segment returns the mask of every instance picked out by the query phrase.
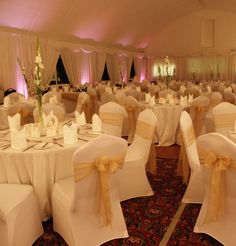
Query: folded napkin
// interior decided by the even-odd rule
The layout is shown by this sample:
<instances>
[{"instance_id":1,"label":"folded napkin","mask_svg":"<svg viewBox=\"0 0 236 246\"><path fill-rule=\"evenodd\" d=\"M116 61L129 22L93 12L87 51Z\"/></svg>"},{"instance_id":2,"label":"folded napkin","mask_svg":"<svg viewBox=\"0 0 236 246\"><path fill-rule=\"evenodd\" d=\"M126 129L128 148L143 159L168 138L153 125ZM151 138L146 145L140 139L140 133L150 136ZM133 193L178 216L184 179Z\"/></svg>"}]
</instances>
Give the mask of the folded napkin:
<instances>
[{"instance_id":1,"label":"folded napkin","mask_svg":"<svg viewBox=\"0 0 236 246\"><path fill-rule=\"evenodd\" d=\"M150 106L156 105L155 104L155 96L152 96L149 101Z\"/></svg>"},{"instance_id":2,"label":"folded napkin","mask_svg":"<svg viewBox=\"0 0 236 246\"><path fill-rule=\"evenodd\" d=\"M24 128L20 130L18 130L14 128L10 129L11 141L11 148L17 150L21 150L27 147L26 135L26 131L24 126Z\"/></svg>"},{"instance_id":3,"label":"folded napkin","mask_svg":"<svg viewBox=\"0 0 236 246\"><path fill-rule=\"evenodd\" d=\"M175 105L175 98L171 97L169 100L169 104L171 105Z\"/></svg>"},{"instance_id":4,"label":"folded napkin","mask_svg":"<svg viewBox=\"0 0 236 246\"><path fill-rule=\"evenodd\" d=\"M193 99L193 94L189 94L188 97L188 103L192 103Z\"/></svg>"},{"instance_id":5,"label":"folded napkin","mask_svg":"<svg viewBox=\"0 0 236 246\"><path fill-rule=\"evenodd\" d=\"M230 87L228 87L224 89L224 92L232 92L232 88Z\"/></svg>"},{"instance_id":6,"label":"folded napkin","mask_svg":"<svg viewBox=\"0 0 236 246\"><path fill-rule=\"evenodd\" d=\"M181 85L180 88L180 92L185 92L186 91L186 87L183 85Z\"/></svg>"},{"instance_id":7,"label":"folded napkin","mask_svg":"<svg viewBox=\"0 0 236 246\"><path fill-rule=\"evenodd\" d=\"M113 94L112 93L112 89L109 87L105 87L105 92L109 95Z\"/></svg>"},{"instance_id":8,"label":"folded napkin","mask_svg":"<svg viewBox=\"0 0 236 246\"><path fill-rule=\"evenodd\" d=\"M160 97L159 100L159 104L166 104L166 98Z\"/></svg>"},{"instance_id":9,"label":"folded napkin","mask_svg":"<svg viewBox=\"0 0 236 246\"><path fill-rule=\"evenodd\" d=\"M74 144L77 142L78 142L77 133L77 127L76 123L72 123L71 125L64 125L63 128L63 140L65 145L69 145Z\"/></svg>"},{"instance_id":10,"label":"folded napkin","mask_svg":"<svg viewBox=\"0 0 236 246\"><path fill-rule=\"evenodd\" d=\"M166 101L169 102L173 99L173 95L169 93L166 95Z\"/></svg>"},{"instance_id":11,"label":"folded napkin","mask_svg":"<svg viewBox=\"0 0 236 246\"><path fill-rule=\"evenodd\" d=\"M5 96L7 97L4 97L4 107L9 107L11 105L11 101L9 97Z\"/></svg>"},{"instance_id":12,"label":"folded napkin","mask_svg":"<svg viewBox=\"0 0 236 246\"><path fill-rule=\"evenodd\" d=\"M180 99L180 105L183 106L187 105L187 96L181 96Z\"/></svg>"},{"instance_id":13,"label":"folded napkin","mask_svg":"<svg viewBox=\"0 0 236 246\"><path fill-rule=\"evenodd\" d=\"M21 115L18 113L13 116L14 117L9 116L7 117L8 119L9 128L12 129L14 129L19 130L21 125Z\"/></svg>"},{"instance_id":14,"label":"folded napkin","mask_svg":"<svg viewBox=\"0 0 236 246\"><path fill-rule=\"evenodd\" d=\"M151 97L150 93L145 93L145 102L149 103L151 99Z\"/></svg>"},{"instance_id":15,"label":"folded napkin","mask_svg":"<svg viewBox=\"0 0 236 246\"><path fill-rule=\"evenodd\" d=\"M86 124L86 120L84 112L81 113L81 114L76 111L75 110L75 115L77 127L78 127L82 126Z\"/></svg>"},{"instance_id":16,"label":"folded napkin","mask_svg":"<svg viewBox=\"0 0 236 246\"><path fill-rule=\"evenodd\" d=\"M58 103L57 98L57 96L55 95L51 96L49 99L49 103L53 104L57 104Z\"/></svg>"},{"instance_id":17,"label":"folded napkin","mask_svg":"<svg viewBox=\"0 0 236 246\"><path fill-rule=\"evenodd\" d=\"M212 92L211 86L207 86L207 90L209 94L210 93Z\"/></svg>"},{"instance_id":18,"label":"folded napkin","mask_svg":"<svg viewBox=\"0 0 236 246\"><path fill-rule=\"evenodd\" d=\"M97 132L101 132L102 130L102 122L98 115L96 114L94 114L92 118L92 131Z\"/></svg>"}]
</instances>

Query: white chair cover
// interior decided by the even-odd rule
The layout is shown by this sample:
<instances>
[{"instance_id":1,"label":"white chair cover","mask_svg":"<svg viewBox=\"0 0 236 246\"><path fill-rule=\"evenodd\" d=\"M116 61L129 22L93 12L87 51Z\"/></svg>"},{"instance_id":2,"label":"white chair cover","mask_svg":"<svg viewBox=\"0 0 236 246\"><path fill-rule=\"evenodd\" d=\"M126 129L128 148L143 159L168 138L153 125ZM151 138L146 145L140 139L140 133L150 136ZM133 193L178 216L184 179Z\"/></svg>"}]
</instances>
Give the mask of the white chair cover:
<instances>
[{"instance_id":1,"label":"white chair cover","mask_svg":"<svg viewBox=\"0 0 236 246\"><path fill-rule=\"evenodd\" d=\"M124 119L127 115L126 111L123 107L118 104L114 102L108 102L108 103L101 105L99 111L99 117L101 118L102 122L102 129L103 133L108 134L119 137L121 137L122 133L122 130Z\"/></svg>"},{"instance_id":2,"label":"white chair cover","mask_svg":"<svg viewBox=\"0 0 236 246\"><path fill-rule=\"evenodd\" d=\"M231 141L219 133L212 133L200 136L197 140L197 145L199 152L200 158L204 158L204 164L203 168L205 189L205 194L202 206L194 228L194 232L201 233L205 233L215 238L224 245L230 246L234 246L236 241L236 236L235 232L236 224L236 209L235 211L236 203L236 181L235 177L236 173L236 144Z\"/></svg>"},{"instance_id":3,"label":"white chair cover","mask_svg":"<svg viewBox=\"0 0 236 246\"><path fill-rule=\"evenodd\" d=\"M195 98L191 104L190 109L190 115L192 119L194 130L196 137L197 137L202 134L205 133L205 117L209 107L210 102L209 98L208 98L204 96L200 96L196 98Z\"/></svg>"},{"instance_id":4,"label":"white chair cover","mask_svg":"<svg viewBox=\"0 0 236 246\"><path fill-rule=\"evenodd\" d=\"M124 167L121 171L122 175L122 179L120 185L120 199L121 201L136 197L147 196L153 195L153 191L147 178L146 173L146 164L148 160L150 148L152 143L156 126L157 120L156 116L150 109L146 109L140 113L138 118L137 123L135 134L132 144L128 148L127 155L126 155Z\"/></svg>"},{"instance_id":5,"label":"white chair cover","mask_svg":"<svg viewBox=\"0 0 236 246\"><path fill-rule=\"evenodd\" d=\"M42 109L43 107L43 112L47 115L52 111L53 113L57 118L59 122L60 122L64 121L65 117L65 108L59 104L55 104L45 103L44 105L43 103ZM33 112L34 120L36 122L38 122L39 118L39 115L38 108L35 108Z\"/></svg>"},{"instance_id":6,"label":"white chair cover","mask_svg":"<svg viewBox=\"0 0 236 246\"><path fill-rule=\"evenodd\" d=\"M83 147L79 148L74 154L73 158L74 170L74 177L61 180L55 183L52 196L53 216L54 230L60 234L70 246L79 245L94 246L103 244L105 242L117 238L123 238L128 237L128 234L121 208L118 193L119 181L121 177L121 172L115 168L122 168L122 164L127 150L127 142L123 139L105 134L93 140ZM103 201L102 191L110 198L108 203L101 203L102 208L107 208L99 215L98 205ZM103 165L105 158L108 162ZM108 193L102 188L107 188ZM107 178L109 178L109 182L106 184ZM107 212L107 218L103 212ZM99 169L105 171L100 173ZM115 165L119 163L120 167ZM109 217L110 220L104 220ZM103 224L101 219L104 219ZM109 207L102 207L106 205Z\"/></svg>"},{"instance_id":7,"label":"white chair cover","mask_svg":"<svg viewBox=\"0 0 236 246\"><path fill-rule=\"evenodd\" d=\"M43 229L39 212L33 190L32 186L28 185L16 184L9 184L1 183L0 186L0 245L5 246L21 246L32 245L35 240L43 233Z\"/></svg>"},{"instance_id":8,"label":"white chair cover","mask_svg":"<svg viewBox=\"0 0 236 246\"><path fill-rule=\"evenodd\" d=\"M128 142L131 143L133 140L135 133L137 119L140 111L140 105L138 101L134 98L130 96L129 95L126 99L125 104L125 108L128 114L128 120L129 128L128 132L129 132L128 138Z\"/></svg>"},{"instance_id":9,"label":"white chair cover","mask_svg":"<svg viewBox=\"0 0 236 246\"><path fill-rule=\"evenodd\" d=\"M61 103L61 93L60 93L56 91L50 91L48 92L43 95L44 101L45 103L49 103L51 97L55 96L57 99L57 104Z\"/></svg>"},{"instance_id":10,"label":"white chair cover","mask_svg":"<svg viewBox=\"0 0 236 246\"><path fill-rule=\"evenodd\" d=\"M222 102L213 108L212 111L215 127L216 132L217 132L227 137L228 137L228 132L229 130L234 128L234 124L236 119L236 105L226 102Z\"/></svg>"},{"instance_id":11,"label":"white chair cover","mask_svg":"<svg viewBox=\"0 0 236 246\"><path fill-rule=\"evenodd\" d=\"M87 93L85 92L80 92L77 99L76 110L77 111L80 113L82 113L81 110L82 106L82 102L84 98L85 96L86 98Z\"/></svg>"},{"instance_id":12,"label":"white chair cover","mask_svg":"<svg viewBox=\"0 0 236 246\"><path fill-rule=\"evenodd\" d=\"M5 101L7 97L8 99L9 97L10 105L12 105L16 103L20 102L21 98L24 98L24 95L20 93L16 92L14 92L10 94L5 97L4 98Z\"/></svg>"},{"instance_id":13,"label":"white chair cover","mask_svg":"<svg viewBox=\"0 0 236 246\"><path fill-rule=\"evenodd\" d=\"M181 132L183 139L184 144L190 169L190 175L189 182L182 200L183 203L202 203L204 194L204 190L202 178L202 172L196 145L196 141L192 122L190 115L185 111L184 110L181 114L180 121L180 126ZM184 166L187 163L183 163Z\"/></svg>"}]
</instances>

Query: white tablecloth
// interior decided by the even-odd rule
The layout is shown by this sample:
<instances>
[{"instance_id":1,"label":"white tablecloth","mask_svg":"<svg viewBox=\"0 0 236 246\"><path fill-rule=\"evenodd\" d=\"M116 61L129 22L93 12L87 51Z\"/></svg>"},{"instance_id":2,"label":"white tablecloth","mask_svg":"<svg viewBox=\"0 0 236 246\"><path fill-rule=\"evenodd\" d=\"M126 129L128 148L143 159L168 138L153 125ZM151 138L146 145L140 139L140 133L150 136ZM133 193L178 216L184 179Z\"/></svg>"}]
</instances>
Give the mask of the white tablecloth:
<instances>
[{"instance_id":1,"label":"white tablecloth","mask_svg":"<svg viewBox=\"0 0 236 246\"><path fill-rule=\"evenodd\" d=\"M85 144L87 142L79 141L78 143L72 146L66 147L61 147L55 144L52 148L41 150L37 150L32 148L24 152L17 151L10 148L0 151L0 183L14 183L31 184L34 188L40 211L42 220L47 220L51 215L51 195L54 184L56 180L68 177L73 175L72 156L76 149L80 146Z\"/></svg>"},{"instance_id":2,"label":"white tablecloth","mask_svg":"<svg viewBox=\"0 0 236 246\"><path fill-rule=\"evenodd\" d=\"M150 107L153 111L155 114L157 118L157 124L156 131L158 138L158 142L160 146L169 146L175 143L176 143L176 133L178 126L181 113L184 109L186 107L184 107L180 105L155 105Z\"/></svg>"}]
</instances>

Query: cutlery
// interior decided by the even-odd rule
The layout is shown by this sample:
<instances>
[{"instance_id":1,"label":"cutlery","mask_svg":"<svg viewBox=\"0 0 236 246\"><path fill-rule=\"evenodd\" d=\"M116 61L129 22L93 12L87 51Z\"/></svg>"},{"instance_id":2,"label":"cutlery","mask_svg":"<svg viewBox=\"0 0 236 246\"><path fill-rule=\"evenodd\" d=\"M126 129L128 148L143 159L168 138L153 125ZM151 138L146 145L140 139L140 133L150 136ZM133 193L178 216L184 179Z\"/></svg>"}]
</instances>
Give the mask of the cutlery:
<instances>
[{"instance_id":1,"label":"cutlery","mask_svg":"<svg viewBox=\"0 0 236 246\"><path fill-rule=\"evenodd\" d=\"M22 152L26 152L24 151L28 150L33 147L37 145L39 143L35 144L29 146L22 150Z\"/></svg>"},{"instance_id":2,"label":"cutlery","mask_svg":"<svg viewBox=\"0 0 236 246\"><path fill-rule=\"evenodd\" d=\"M44 148L48 145L49 142L46 142L41 148L43 149Z\"/></svg>"},{"instance_id":3,"label":"cutlery","mask_svg":"<svg viewBox=\"0 0 236 246\"><path fill-rule=\"evenodd\" d=\"M83 139L85 138L78 137L78 139L84 141L88 142L90 140L87 139Z\"/></svg>"},{"instance_id":4,"label":"cutlery","mask_svg":"<svg viewBox=\"0 0 236 246\"><path fill-rule=\"evenodd\" d=\"M12 145L10 144L7 145L1 148L1 150L4 150L10 147Z\"/></svg>"},{"instance_id":5,"label":"cutlery","mask_svg":"<svg viewBox=\"0 0 236 246\"><path fill-rule=\"evenodd\" d=\"M64 147L64 145L56 141L56 139L53 139L53 143L59 145L60 147Z\"/></svg>"}]
</instances>

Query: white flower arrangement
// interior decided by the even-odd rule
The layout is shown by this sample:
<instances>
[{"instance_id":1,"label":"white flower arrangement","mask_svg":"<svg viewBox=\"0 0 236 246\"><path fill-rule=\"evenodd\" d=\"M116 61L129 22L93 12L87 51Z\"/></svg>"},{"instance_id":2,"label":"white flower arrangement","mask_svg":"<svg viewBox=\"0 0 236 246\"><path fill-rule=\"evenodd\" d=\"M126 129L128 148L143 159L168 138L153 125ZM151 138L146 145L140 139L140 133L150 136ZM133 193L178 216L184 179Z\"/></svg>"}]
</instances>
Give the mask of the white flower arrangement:
<instances>
[{"instance_id":1,"label":"white flower arrangement","mask_svg":"<svg viewBox=\"0 0 236 246\"><path fill-rule=\"evenodd\" d=\"M36 97L39 93L41 94L44 90L44 88L42 84L41 77L42 75L41 70L44 69L44 63L43 65L42 60L40 52L40 45L39 40L37 37L36 50L35 64L34 73L34 79L35 87Z\"/></svg>"},{"instance_id":2,"label":"white flower arrangement","mask_svg":"<svg viewBox=\"0 0 236 246\"><path fill-rule=\"evenodd\" d=\"M26 77L26 69L22 62L21 61L19 57L17 57L17 61L19 65L21 72L22 76L23 75L26 85L29 91L29 86L30 86L28 81Z\"/></svg>"}]
</instances>

